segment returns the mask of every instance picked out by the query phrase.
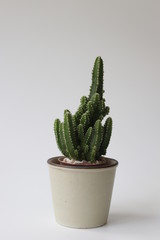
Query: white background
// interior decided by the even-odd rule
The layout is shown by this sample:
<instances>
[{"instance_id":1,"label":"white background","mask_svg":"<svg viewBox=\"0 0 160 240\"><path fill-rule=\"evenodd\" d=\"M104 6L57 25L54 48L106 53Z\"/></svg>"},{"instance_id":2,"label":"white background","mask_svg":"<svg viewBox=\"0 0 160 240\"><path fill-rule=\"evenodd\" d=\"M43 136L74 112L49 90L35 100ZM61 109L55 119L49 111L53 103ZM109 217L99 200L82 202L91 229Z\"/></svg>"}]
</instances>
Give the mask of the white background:
<instances>
[{"instance_id":1,"label":"white background","mask_svg":"<svg viewBox=\"0 0 160 240\"><path fill-rule=\"evenodd\" d=\"M61 0L0 0L0 238L4 240L14 239L19 240L81 239L140 240L160 239L160 155L159 151L160 137L160 29L160 1L152 0ZM48 169L46 162L48 158L61 154L57 148L53 132L53 120L58 117L62 120L64 109L69 108L73 113L78 106L80 97L88 94L91 78L91 72L95 58L100 55L103 59L105 70L104 80L105 98L111 110L110 115L113 119L114 123L112 138L107 155L118 160L119 164L117 171L108 225L95 229L79 230L62 227L55 223L51 197Z\"/></svg>"}]
</instances>

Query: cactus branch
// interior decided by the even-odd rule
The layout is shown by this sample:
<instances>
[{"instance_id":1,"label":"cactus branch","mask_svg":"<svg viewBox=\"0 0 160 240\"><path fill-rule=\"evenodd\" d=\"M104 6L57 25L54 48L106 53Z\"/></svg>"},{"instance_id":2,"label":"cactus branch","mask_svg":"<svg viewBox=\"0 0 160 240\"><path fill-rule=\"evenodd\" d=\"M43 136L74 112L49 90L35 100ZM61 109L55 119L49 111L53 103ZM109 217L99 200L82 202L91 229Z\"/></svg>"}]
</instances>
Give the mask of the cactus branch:
<instances>
[{"instance_id":1,"label":"cactus branch","mask_svg":"<svg viewBox=\"0 0 160 240\"><path fill-rule=\"evenodd\" d=\"M95 161L96 151L98 154L100 146L102 141L103 135L103 130L102 125L100 120L97 120L94 126L92 133L90 145L90 150L88 154L88 159L93 162L93 157L94 155L94 159ZM95 156L94 154L95 151Z\"/></svg>"},{"instance_id":2,"label":"cactus branch","mask_svg":"<svg viewBox=\"0 0 160 240\"><path fill-rule=\"evenodd\" d=\"M55 119L54 124L54 129L56 140L58 147L62 152L63 148L61 144L60 135L60 125L61 123L59 119Z\"/></svg>"},{"instance_id":3,"label":"cactus branch","mask_svg":"<svg viewBox=\"0 0 160 240\"><path fill-rule=\"evenodd\" d=\"M80 101L80 106L79 106L77 111L76 112L73 117L74 117L76 123L79 124L81 117L84 113L86 109L87 102L88 100L86 96L83 96Z\"/></svg>"},{"instance_id":4,"label":"cactus branch","mask_svg":"<svg viewBox=\"0 0 160 240\"><path fill-rule=\"evenodd\" d=\"M103 140L101 145L100 150L101 155L105 155L106 154L106 150L109 144L112 131L112 119L110 116L106 121L104 127L104 133Z\"/></svg>"},{"instance_id":5,"label":"cactus branch","mask_svg":"<svg viewBox=\"0 0 160 240\"><path fill-rule=\"evenodd\" d=\"M64 113L64 134L66 147L70 157L71 158L77 159L77 155L75 151L77 146L76 141L74 130L73 122L72 120L72 116L71 114L67 109Z\"/></svg>"}]
</instances>

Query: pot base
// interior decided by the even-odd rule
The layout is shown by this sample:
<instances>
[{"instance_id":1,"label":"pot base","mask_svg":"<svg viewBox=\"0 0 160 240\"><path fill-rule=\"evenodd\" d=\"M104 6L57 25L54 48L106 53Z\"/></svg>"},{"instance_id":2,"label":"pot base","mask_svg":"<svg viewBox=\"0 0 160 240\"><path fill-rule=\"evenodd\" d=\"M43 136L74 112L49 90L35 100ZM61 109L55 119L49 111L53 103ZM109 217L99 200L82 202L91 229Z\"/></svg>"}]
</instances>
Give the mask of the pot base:
<instances>
[{"instance_id":1,"label":"pot base","mask_svg":"<svg viewBox=\"0 0 160 240\"><path fill-rule=\"evenodd\" d=\"M85 226L75 225L69 226L71 225L66 225L62 223L59 223L56 219L57 224L61 225L61 226L69 228L82 229L86 229L97 228L105 226L107 223L108 222L103 223L103 224L92 226L94 225L88 226L90 225Z\"/></svg>"}]
</instances>

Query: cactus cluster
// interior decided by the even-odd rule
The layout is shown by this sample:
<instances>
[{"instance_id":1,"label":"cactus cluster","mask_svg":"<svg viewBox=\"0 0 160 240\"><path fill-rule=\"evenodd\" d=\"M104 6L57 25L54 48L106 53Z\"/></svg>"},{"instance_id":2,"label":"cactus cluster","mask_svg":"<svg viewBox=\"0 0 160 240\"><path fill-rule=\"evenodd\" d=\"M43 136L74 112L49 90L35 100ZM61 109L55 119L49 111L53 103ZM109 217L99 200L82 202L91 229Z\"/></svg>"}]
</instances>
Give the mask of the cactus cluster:
<instances>
[{"instance_id":1,"label":"cactus cluster","mask_svg":"<svg viewBox=\"0 0 160 240\"><path fill-rule=\"evenodd\" d=\"M57 144L62 154L70 159L80 160L78 161L84 160L92 162L92 163L99 159L101 155L105 155L107 147L108 147L112 131L112 121L111 117L108 117L102 126L102 121L105 116L109 114L109 107L105 105L105 100L103 97L104 90L103 89L103 61L101 57L97 57L94 64L92 75L92 83L90 88L89 97L83 96L80 101L80 106L73 116L69 110L64 110L64 122L62 122L58 119L55 120L54 125L54 130Z\"/></svg>"}]
</instances>

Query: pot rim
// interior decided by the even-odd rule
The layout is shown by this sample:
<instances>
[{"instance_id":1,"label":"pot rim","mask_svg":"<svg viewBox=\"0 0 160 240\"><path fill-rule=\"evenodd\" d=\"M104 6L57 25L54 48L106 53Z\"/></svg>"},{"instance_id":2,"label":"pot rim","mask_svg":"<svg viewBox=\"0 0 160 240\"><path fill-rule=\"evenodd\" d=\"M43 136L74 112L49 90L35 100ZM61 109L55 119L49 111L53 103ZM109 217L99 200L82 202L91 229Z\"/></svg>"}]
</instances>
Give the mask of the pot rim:
<instances>
[{"instance_id":1,"label":"pot rim","mask_svg":"<svg viewBox=\"0 0 160 240\"><path fill-rule=\"evenodd\" d=\"M107 163L96 165L90 166L92 165L74 165L60 164L60 161L59 163L58 158L61 158L65 156L57 156L55 157L49 158L47 161L48 164L56 167L62 168L79 169L93 169L106 168L117 167L119 163L118 162L117 160L110 158L102 156L107 160Z\"/></svg>"}]
</instances>

